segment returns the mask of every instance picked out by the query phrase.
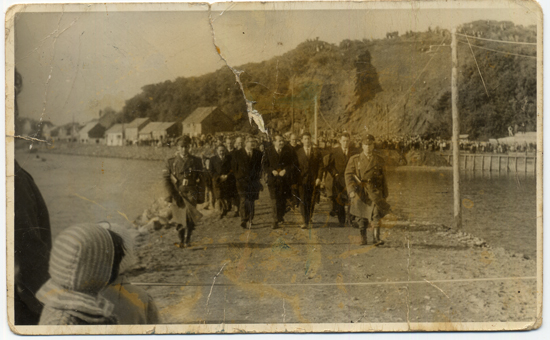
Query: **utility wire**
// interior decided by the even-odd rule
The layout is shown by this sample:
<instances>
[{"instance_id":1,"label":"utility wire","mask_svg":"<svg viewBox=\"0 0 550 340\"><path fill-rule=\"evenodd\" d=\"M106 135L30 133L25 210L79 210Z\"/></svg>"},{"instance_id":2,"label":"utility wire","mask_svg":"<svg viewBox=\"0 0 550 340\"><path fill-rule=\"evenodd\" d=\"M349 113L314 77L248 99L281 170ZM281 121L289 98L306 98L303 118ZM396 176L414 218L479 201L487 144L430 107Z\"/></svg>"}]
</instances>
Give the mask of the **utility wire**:
<instances>
[{"instance_id":1,"label":"utility wire","mask_svg":"<svg viewBox=\"0 0 550 340\"><path fill-rule=\"evenodd\" d=\"M479 64L478 66L477 60L474 53L472 49L472 47L469 41L468 37L466 37L468 44L470 48L470 50L472 54L480 76L484 87L487 95L489 97L488 91L482 75L480 71Z\"/></svg>"},{"instance_id":2,"label":"utility wire","mask_svg":"<svg viewBox=\"0 0 550 340\"><path fill-rule=\"evenodd\" d=\"M336 132L334 128L332 126L325 118L323 114L319 108L318 112L323 120L332 131Z\"/></svg>"},{"instance_id":3,"label":"utility wire","mask_svg":"<svg viewBox=\"0 0 550 340\"><path fill-rule=\"evenodd\" d=\"M513 44L532 45L537 45L537 43L522 42L518 42L501 40L490 39L486 38L482 38L474 36L457 33L456 34L461 36L468 37L475 39L489 41L503 43Z\"/></svg>"},{"instance_id":4,"label":"utility wire","mask_svg":"<svg viewBox=\"0 0 550 340\"><path fill-rule=\"evenodd\" d=\"M538 57L534 56L527 55L521 54L513 53L500 50L496 50L483 47L476 45L470 45L469 43L462 41L458 41L462 44L469 45L472 47L475 47L481 49L491 51L497 53L505 54L510 55L524 57L536 59Z\"/></svg>"},{"instance_id":5,"label":"utility wire","mask_svg":"<svg viewBox=\"0 0 550 340\"><path fill-rule=\"evenodd\" d=\"M428 66L434 58L436 54L439 50L441 46L447 47L445 46L447 45L442 45L445 41L447 38L445 37L440 43L437 48L434 52L432 56L421 71L417 76L404 95L397 101L395 103L392 108L388 111L388 113L394 110L400 103L403 99L410 95L410 91L421 76L428 67Z\"/></svg>"}]
</instances>

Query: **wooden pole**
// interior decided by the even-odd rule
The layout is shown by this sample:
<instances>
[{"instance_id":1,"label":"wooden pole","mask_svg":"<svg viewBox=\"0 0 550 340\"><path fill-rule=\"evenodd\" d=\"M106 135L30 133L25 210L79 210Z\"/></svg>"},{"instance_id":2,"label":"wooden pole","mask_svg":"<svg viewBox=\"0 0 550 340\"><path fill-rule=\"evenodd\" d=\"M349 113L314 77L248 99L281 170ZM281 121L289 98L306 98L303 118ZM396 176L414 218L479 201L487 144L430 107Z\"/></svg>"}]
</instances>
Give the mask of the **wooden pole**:
<instances>
[{"instance_id":1,"label":"wooden pole","mask_svg":"<svg viewBox=\"0 0 550 340\"><path fill-rule=\"evenodd\" d=\"M452 29L452 41L451 45L452 51L452 75L451 79L452 91L452 120L453 128L452 126L453 134L452 138L453 148L453 177L454 199L454 226L456 230L462 229L461 206L460 183L459 158L459 147L458 142L460 130L460 123L457 102L458 104L458 56L456 32L456 27Z\"/></svg>"},{"instance_id":2,"label":"wooden pole","mask_svg":"<svg viewBox=\"0 0 550 340\"><path fill-rule=\"evenodd\" d=\"M318 145L318 135L317 137L318 131L318 120L317 122L318 109L317 94L314 99L315 103L314 104L314 135L315 133L314 139L314 143Z\"/></svg>"},{"instance_id":3,"label":"wooden pole","mask_svg":"<svg viewBox=\"0 0 550 340\"><path fill-rule=\"evenodd\" d=\"M291 122L291 131L294 133L294 98L293 92L294 88L294 80L292 80L291 97L291 106L292 110L291 111L292 115Z\"/></svg>"}]
</instances>

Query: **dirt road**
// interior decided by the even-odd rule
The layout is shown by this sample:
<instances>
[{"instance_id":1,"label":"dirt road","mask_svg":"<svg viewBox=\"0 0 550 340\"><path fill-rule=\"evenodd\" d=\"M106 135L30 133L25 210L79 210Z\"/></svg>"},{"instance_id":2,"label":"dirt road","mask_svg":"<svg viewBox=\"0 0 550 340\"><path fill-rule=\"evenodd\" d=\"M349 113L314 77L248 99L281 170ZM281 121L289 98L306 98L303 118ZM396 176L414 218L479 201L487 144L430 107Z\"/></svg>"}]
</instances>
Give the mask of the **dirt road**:
<instances>
[{"instance_id":1,"label":"dirt road","mask_svg":"<svg viewBox=\"0 0 550 340\"><path fill-rule=\"evenodd\" d=\"M417 225L391 218L384 223L383 236L387 244L380 247L358 245L360 239L358 229L337 227L336 218L328 216L328 203L322 202L316 209L314 229L300 230L298 212L290 211L285 218L287 222L282 229L272 230L267 192L263 192L257 205L255 222L251 229L244 230L239 227L239 217L220 218L217 212L205 211L206 216L195 232L191 249L181 249L176 246L177 238L175 229L152 231L148 243L139 250L140 263L130 276L130 281L144 285L158 303L165 323L270 323L447 322L534 321L536 296L535 261L486 246L482 240L459 234L437 225Z\"/></svg>"}]
</instances>

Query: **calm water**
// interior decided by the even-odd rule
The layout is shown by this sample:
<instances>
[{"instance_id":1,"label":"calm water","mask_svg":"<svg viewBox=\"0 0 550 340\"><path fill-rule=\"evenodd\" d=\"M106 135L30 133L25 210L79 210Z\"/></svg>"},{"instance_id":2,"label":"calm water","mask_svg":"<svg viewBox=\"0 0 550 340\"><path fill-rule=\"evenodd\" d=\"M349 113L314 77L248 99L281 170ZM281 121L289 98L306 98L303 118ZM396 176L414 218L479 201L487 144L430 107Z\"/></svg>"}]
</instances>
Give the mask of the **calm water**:
<instances>
[{"instance_id":1,"label":"calm water","mask_svg":"<svg viewBox=\"0 0 550 340\"><path fill-rule=\"evenodd\" d=\"M164 196L164 187L162 173L164 162L157 161L125 160L121 159L48 154L39 155L47 161L36 161L35 156L25 153L16 155L17 162L32 175L40 189L48 207L54 237L62 230L75 223L88 222L95 222L105 220L122 223L126 221L126 216L131 222L152 204L154 199Z\"/></svg>"},{"instance_id":2,"label":"calm water","mask_svg":"<svg viewBox=\"0 0 550 340\"><path fill-rule=\"evenodd\" d=\"M462 207L464 231L487 240L492 246L504 248L531 256L535 256L536 244L536 177L531 174L492 174L488 172L462 172L461 177L461 191L463 203ZM452 171L416 171L410 171L388 172L388 182L390 195L389 201L399 216L415 221L438 223L451 227L453 222L453 184Z\"/></svg>"},{"instance_id":3,"label":"calm water","mask_svg":"<svg viewBox=\"0 0 550 340\"><path fill-rule=\"evenodd\" d=\"M33 176L45 199L49 209L54 237L62 230L74 223L105 220L123 222L126 217L132 222L156 198L164 196L162 173L164 162L44 154L45 161L36 160L36 154L18 153L16 157L20 164ZM464 230L488 241L491 245L503 247L512 251L534 256L536 244L536 181L533 175L503 175L471 172L462 175L463 215ZM440 171L412 170L408 171L389 171L388 176L390 197L389 202L400 217L414 221L437 223L452 226L453 206L452 172L447 170Z\"/></svg>"}]
</instances>

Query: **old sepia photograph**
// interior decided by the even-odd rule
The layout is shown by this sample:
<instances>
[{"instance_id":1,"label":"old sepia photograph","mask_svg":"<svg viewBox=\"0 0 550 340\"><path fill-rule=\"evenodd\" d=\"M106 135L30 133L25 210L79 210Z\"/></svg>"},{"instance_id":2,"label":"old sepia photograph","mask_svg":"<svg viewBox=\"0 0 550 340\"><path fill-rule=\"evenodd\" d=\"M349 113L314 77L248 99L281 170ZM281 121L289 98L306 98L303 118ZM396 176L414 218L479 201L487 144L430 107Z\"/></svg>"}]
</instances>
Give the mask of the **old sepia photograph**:
<instances>
[{"instance_id":1,"label":"old sepia photograph","mask_svg":"<svg viewBox=\"0 0 550 340\"><path fill-rule=\"evenodd\" d=\"M11 6L6 15L6 139L8 324L16 334L153 334L530 330L542 326L542 10L535 1L500 0L496 1L415 1L86 4L36 4Z\"/></svg>"}]
</instances>

